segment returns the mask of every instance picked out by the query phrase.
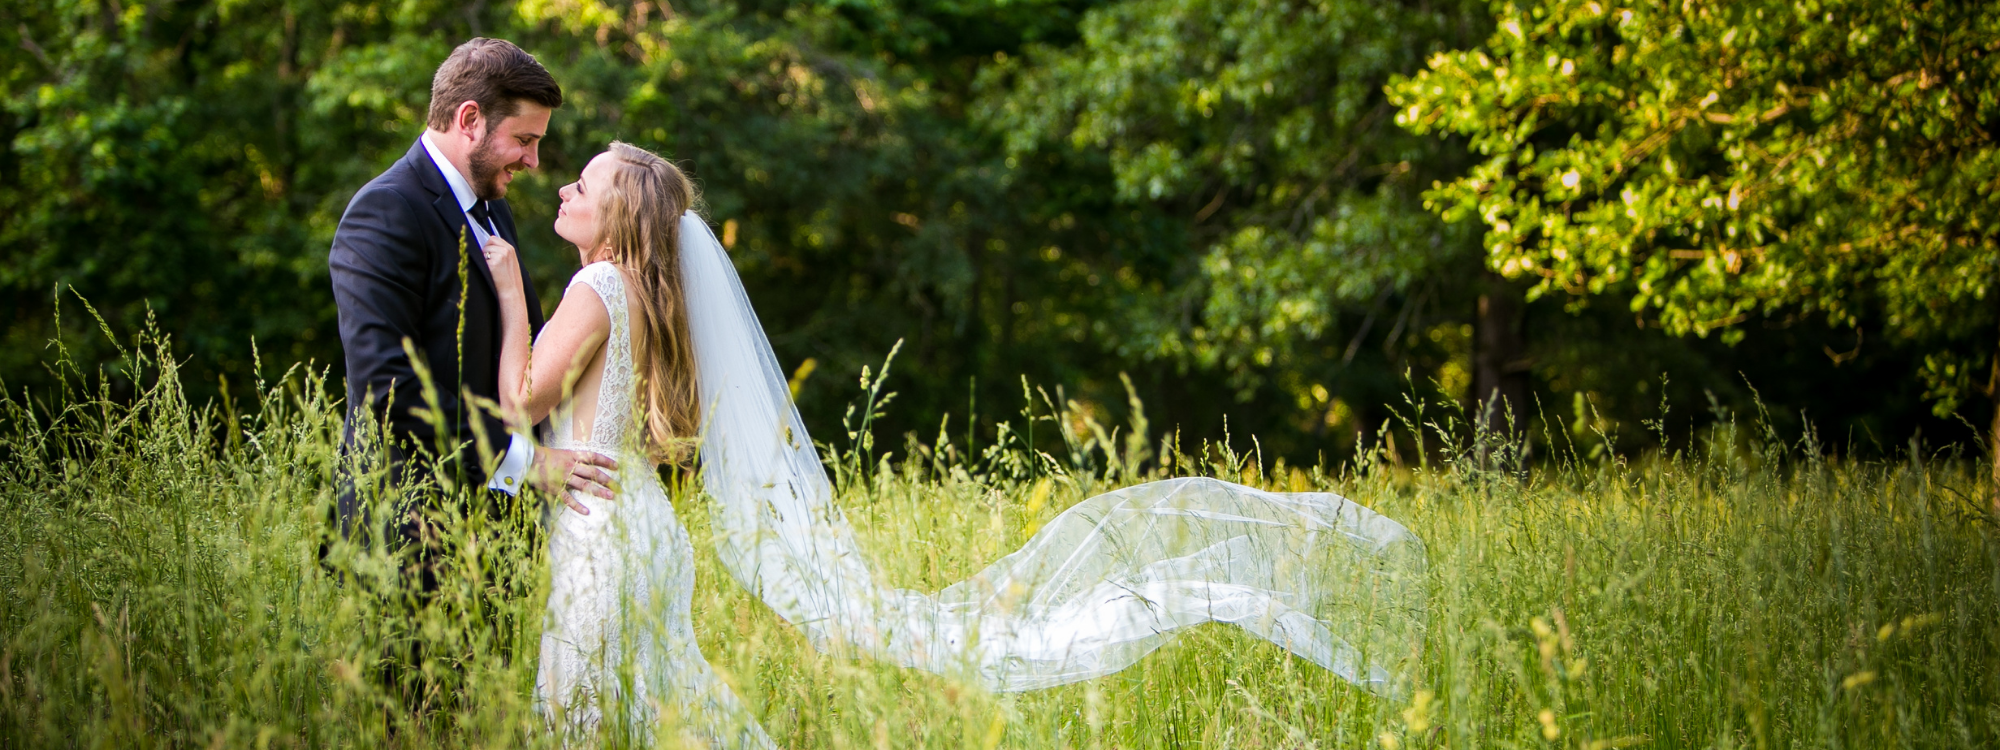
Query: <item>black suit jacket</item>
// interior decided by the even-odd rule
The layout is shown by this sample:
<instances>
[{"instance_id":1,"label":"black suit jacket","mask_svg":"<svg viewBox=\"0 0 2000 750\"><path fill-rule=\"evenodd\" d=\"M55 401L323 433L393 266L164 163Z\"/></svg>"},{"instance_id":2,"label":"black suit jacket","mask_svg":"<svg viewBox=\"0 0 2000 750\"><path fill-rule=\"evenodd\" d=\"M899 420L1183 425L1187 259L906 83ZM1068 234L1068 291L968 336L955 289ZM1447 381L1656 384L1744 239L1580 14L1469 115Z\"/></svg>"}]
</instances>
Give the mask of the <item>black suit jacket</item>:
<instances>
[{"instance_id":1,"label":"black suit jacket","mask_svg":"<svg viewBox=\"0 0 2000 750\"><path fill-rule=\"evenodd\" d=\"M334 235L329 264L346 367L349 433L343 443L350 451L356 444L353 432L363 409L370 409L388 431L392 476L401 478L405 461L412 456L435 456L442 445L457 478L479 487L487 481L475 441L478 427L495 453L504 452L508 437L503 421L466 403L464 394L497 400L502 330L500 308L491 273L447 182L419 140L390 168L368 183L351 199ZM428 408L417 364L429 368L444 426L442 434L412 409ZM487 203L499 237L519 247L511 212L504 199ZM540 306L523 268L528 313L535 332L544 324ZM343 493L340 511L344 531L353 517L352 491ZM415 362L405 351L407 339L417 355ZM461 263L470 270L470 279L460 279ZM461 231L467 245L461 255Z\"/></svg>"}]
</instances>

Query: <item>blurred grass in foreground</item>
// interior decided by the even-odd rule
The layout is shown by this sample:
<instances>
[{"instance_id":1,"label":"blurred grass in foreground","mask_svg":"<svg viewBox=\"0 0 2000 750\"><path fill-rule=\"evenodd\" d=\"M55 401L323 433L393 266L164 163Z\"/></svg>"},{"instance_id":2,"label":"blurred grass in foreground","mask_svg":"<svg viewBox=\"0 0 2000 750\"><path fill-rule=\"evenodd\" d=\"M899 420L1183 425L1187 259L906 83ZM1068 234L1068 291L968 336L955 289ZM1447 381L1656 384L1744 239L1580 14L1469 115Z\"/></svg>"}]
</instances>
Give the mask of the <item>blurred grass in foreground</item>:
<instances>
[{"instance_id":1,"label":"blurred grass in foreground","mask_svg":"<svg viewBox=\"0 0 2000 750\"><path fill-rule=\"evenodd\" d=\"M1414 467L1383 451L1346 466L1272 467L1218 445L1191 452L1144 438L1145 424L1110 433L1050 399L977 449L910 437L895 461L876 456L865 426L880 393L878 377L848 453L832 453L843 505L889 584L933 590L980 569L1071 503L1102 490L1166 475L1203 474L1275 489L1336 491L1410 525L1429 545L1432 604L1420 689L1408 702L1384 703L1227 626L1201 626L1123 674L1050 691L994 696L943 677L821 655L715 567L703 497L685 490L674 499L697 544L696 624L704 651L782 745L799 748L1508 747L1973 747L2000 744L2000 538L1983 508L1983 467L1957 458L1873 462L1822 458L1819 446L1728 422L1699 445L1630 463L1575 449L1520 471L1511 445L1460 445ZM259 385L259 404L188 405L172 358L160 347L127 351L117 373L82 376L55 351L64 393L0 397L0 747L275 746L558 746L532 708L534 662L547 583L537 543L475 515L437 519L456 540L439 593L414 621L319 565L342 410L309 367ZM426 637L431 711L414 717L370 676L377 658L412 626ZM343 546L335 554L359 579L393 570L379 552ZM1021 427L1061 432L1067 457L1028 450ZM1415 414L1408 422L1450 445L1464 420ZM494 562L518 570L512 594L492 595ZM138 397L114 404L108 379L131 382Z\"/></svg>"}]
</instances>

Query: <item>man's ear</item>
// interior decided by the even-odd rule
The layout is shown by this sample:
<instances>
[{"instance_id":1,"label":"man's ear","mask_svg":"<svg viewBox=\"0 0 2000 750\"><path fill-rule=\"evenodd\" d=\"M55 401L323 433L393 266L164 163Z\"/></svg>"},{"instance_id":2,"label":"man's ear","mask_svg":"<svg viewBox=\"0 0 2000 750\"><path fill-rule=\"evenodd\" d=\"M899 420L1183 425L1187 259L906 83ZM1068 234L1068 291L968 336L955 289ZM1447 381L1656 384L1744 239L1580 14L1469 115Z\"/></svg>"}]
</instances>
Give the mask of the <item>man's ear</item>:
<instances>
[{"instance_id":1,"label":"man's ear","mask_svg":"<svg viewBox=\"0 0 2000 750\"><path fill-rule=\"evenodd\" d=\"M454 122L457 127L472 138L476 142L485 132L483 125L484 118L477 101L467 100L458 105L454 113Z\"/></svg>"}]
</instances>

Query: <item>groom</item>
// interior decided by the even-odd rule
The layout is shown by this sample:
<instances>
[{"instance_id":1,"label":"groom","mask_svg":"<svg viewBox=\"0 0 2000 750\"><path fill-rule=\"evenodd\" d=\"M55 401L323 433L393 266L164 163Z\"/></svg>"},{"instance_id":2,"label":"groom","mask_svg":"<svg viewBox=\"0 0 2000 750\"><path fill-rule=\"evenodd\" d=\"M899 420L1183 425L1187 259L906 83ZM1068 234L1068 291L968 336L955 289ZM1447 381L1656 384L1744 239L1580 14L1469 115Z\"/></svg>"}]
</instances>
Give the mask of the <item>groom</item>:
<instances>
[{"instance_id":1,"label":"groom","mask_svg":"<svg viewBox=\"0 0 2000 750\"><path fill-rule=\"evenodd\" d=\"M403 157L354 195L335 232L329 259L346 367L350 414L369 408L391 437L387 450L403 478L405 460L435 457L440 445L456 454L442 457L455 478L513 496L530 480L552 493L566 487L609 498L611 459L597 454L535 447L526 435L509 433L499 417L472 409L467 396L497 401L501 322L494 282L480 249L491 236L518 245L514 221L504 197L515 174L538 165L538 147L563 93L553 78L531 55L505 40L476 38L456 48L435 73L426 129ZM417 366L427 367L436 386L445 435L418 411L426 406ZM495 441L507 438L497 469L488 474L475 445L478 436ZM353 534L358 511L352 493L345 493L338 508L343 536ZM538 331L544 318L523 269L531 326ZM470 270L470 280L459 277L461 264ZM420 361L409 358L406 341ZM359 420L348 420L350 434Z\"/></svg>"},{"instance_id":2,"label":"groom","mask_svg":"<svg viewBox=\"0 0 2000 750\"><path fill-rule=\"evenodd\" d=\"M342 451L355 459L363 446L355 433L365 410L384 429L390 482L415 485L433 477L514 497L527 483L557 495L579 512L589 512L562 491L568 488L610 499L612 459L592 453L536 447L528 436L509 432L503 419L473 406L476 399L497 401L502 329L498 297L481 249L491 237L519 246L516 227L504 197L516 173L538 165L538 146L562 97L560 86L532 56L505 40L474 38L455 49L434 74L426 129L404 156L354 195L334 234L329 264L346 367L349 418ZM433 545L420 508L407 508L389 522L390 542L404 548L404 578L420 597L436 589L436 580L426 561ZM365 534L370 522L359 492L350 481L342 490L335 513L343 539ZM531 324L538 331L543 322L539 301L522 270ZM428 404L418 369L428 369L437 403ZM499 461L491 468L481 463L481 441ZM439 502L439 493L429 492L419 504ZM435 465L443 476L422 475Z\"/></svg>"}]
</instances>

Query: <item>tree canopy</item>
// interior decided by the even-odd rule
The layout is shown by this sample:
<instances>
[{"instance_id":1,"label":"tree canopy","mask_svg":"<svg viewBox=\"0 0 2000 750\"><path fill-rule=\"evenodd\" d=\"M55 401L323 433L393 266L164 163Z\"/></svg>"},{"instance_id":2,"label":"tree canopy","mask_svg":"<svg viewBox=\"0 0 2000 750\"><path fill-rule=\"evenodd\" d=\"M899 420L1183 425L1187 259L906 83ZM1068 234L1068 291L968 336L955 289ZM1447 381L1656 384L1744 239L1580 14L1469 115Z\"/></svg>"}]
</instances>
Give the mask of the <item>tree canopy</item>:
<instances>
[{"instance_id":1,"label":"tree canopy","mask_svg":"<svg viewBox=\"0 0 2000 750\"><path fill-rule=\"evenodd\" d=\"M1993 12L1939 4L1645 5L1257 0L522 0L464 5L428 0L35 0L0 13L0 385L45 388L49 341L110 367L117 358L83 299L119 339L152 323L173 336L198 396L242 392L256 367L341 363L324 255L346 200L420 133L432 70L453 46L474 35L507 37L540 57L566 88L538 169L513 184L524 261L552 305L575 263L551 230L555 191L613 138L657 150L689 167L788 368L813 359L825 375L803 378L800 403L821 436L834 436L857 373L902 340L889 433L1009 419L1021 410L1021 377L1077 402L1071 416L1118 419L1128 374L1156 424L1182 427L1186 441L1252 434L1274 455L1344 455L1415 398L1468 406L1503 387L1560 439L1659 417L1662 398L1749 410L1758 396L1895 444L1910 432L1964 434L1916 405L1927 388L1944 413L1979 384L1997 322L1986 295L1992 257ZM1657 439L1636 427L1617 434L1620 450Z\"/></svg>"},{"instance_id":2,"label":"tree canopy","mask_svg":"<svg viewBox=\"0 0 2000 750\"><path fill-rule=\"evenodd\" d=\"M1429 52L1476 39L1485 19L1471 2L1412 6L1345 0L1297 4L1283 1L1135 0L1095 9L1083 18L1080 43L1064 47L1040 45L986 70L988 87L1005 92L984 102L983 119L1000 132L1011 161L1046 156L1101 164L1119 205L1147 206L1182 218L1183 243L1167 258L1118 266L1120 280L1144 279L1148 293L1121 307L1125 348L1201 368L1220 366L1244 379L1274 378L1303 405L1325 404L1329 385L1338 391L1369 330L1337 331L1342 313L1365 318L1384 294L1407 294L1445 268L1476 269L1471 236L1423 211L1421 186L1461 166L1456 145L1399 132L1382 88L1392 75L1415 67Z\"/></svg>"},{"instance_id":3,"label":"tree canopy","mask_svg":"<svg viewBox=\"0 0 2000 750\"><path fill-rule=\"evenodd\" d=\"M1475 217L1486 226L1486 262L1506 276L1533 279L1532 294L1618 295L1647 322L1672 333L1740 339L1746 319L1810 312L1850 328L1878 320L1882 333L1918 342L1926 351L1924 372L1939 413L1951 413L1972 387L2000 343L1995 306L2000 198L2000 11L1993 4L1941 2L1697 2L1620 5L1587 1L1495 4L1496 29L1481 49L1435 55L1425 69L1392 85L1400 123L1416 132L1463 134L1484 160L1465 174L1438 184L1428 197L1446 217Z\"/></svg>"}]
</instances>

